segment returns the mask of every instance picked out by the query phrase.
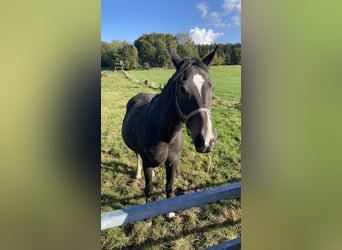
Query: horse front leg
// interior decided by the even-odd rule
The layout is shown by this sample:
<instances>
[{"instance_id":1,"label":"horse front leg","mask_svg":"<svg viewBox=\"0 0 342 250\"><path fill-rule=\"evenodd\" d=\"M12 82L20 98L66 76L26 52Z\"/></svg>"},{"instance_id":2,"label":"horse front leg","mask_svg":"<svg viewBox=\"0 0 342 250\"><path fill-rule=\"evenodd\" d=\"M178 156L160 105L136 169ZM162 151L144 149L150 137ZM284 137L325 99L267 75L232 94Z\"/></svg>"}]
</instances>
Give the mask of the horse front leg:
<instances>
[{"instance_id":1,"label":"horse front leg","mask_svg":"<svg viewBox=\"0 0 342 250\"><path fill-rule=\"evenodd\" d=\"M152 192L153 187L152 182L153 167L148 167L144 166L143 169L144 169L145 183L145 193L146 203L148 203L150 199L150 196ZM145 219L145 221L149 227L150 226L152 225L152 218L147 218L149 219Z\"/></svg>"},{"instance_id":2,"label":"horse front leg","mask_svg":"<svg viewBox=\"0 0 342 250\"><path fill-rule=\"evenodd\" d=\"M165 190L166 188L166 194L167 198L169 198L173 196L173 189L174 177L177 169L178 163L179 162L171 162L167 161L165 165L166 167L166 185ZM167 218L171 218L175 217L175 213L173 212L169 212L166 216Z\"/></svg>"}]
</instances>

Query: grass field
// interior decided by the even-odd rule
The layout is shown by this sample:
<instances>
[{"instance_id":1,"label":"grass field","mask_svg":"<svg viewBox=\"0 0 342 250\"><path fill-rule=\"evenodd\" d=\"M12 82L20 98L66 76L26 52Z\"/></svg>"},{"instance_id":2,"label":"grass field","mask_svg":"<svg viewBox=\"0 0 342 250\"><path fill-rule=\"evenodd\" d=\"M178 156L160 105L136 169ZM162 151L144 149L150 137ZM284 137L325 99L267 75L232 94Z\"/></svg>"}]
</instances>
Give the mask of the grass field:
<instances>
[{"instance_id":1,"label":"grass field","mask_svg":"<svg viewBox=\"0 0 342 250\"><path fill-rule=\"evenodd\" d=\"M193 192L241 180L241 155L240 148L241 140L240 81L241 66L219 66L210 68L211 79L215 87L212 114L213 125L218 134L217 144L214 150L209 154L197 154L188 135L184 133L185 142L182 156L179 166L179 171L175 178L174 188L176 195ZM241 205L239 199L230 199L177 212L177 216L172 220L166 220L162 215L154 218L152 227L148 228L142 221L107 230L101 232L101 248L109 249L201 249L238 237L241 232ZM107 72L108 77L102 80L101 143L102 150L101 161L101 211L104 212L144 203L144 180L135 180L136 166L135 154L126 147L121 137L121 127L127 101L131 97L140 92L158 93L158 91L130 81L120 72ZM157 86L164 85L174 72L174 70L164 70L133 71L127 73L133 78L143 81L147 80ZM164 167L160 165L154 178L154 200L164 199L165 173Z\"/></svg>"}]
</instances>

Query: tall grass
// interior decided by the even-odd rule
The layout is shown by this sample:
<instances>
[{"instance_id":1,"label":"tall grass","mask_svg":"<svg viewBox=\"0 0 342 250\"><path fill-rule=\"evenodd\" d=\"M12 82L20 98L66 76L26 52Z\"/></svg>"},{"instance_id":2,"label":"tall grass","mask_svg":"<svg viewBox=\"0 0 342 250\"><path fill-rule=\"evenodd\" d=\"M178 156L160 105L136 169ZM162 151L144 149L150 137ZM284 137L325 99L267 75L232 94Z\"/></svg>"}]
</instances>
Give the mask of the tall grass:
<instances>
[{"instance_id":1,"label":"tall grass","mask_svg":"<svg viewBox=\"0 0 342 250\"><path fill-rule=\"evenodd\" d=\"M241 116L239 102L240 98L239 67L211 67L211 79L215 86L215 95L212 113L213 124L218 134L218 140L215 149L209 154L198 154L195 150L188 135L184 133L185 142L178 173L175 178L174 188L176 195L192 192L241 180L241 166L240 147L241 139L240 128ZM177 217L172 220L166 220L162 215L154 218L152 227L147 228L144 222L138 222L111 229L101 232L101 245L103 249L200 249L240 236L240 223L241 207L239 199L230 199L177 212ZM144 203L144 180L135 180L136 162L134 153L126 147L121 137L121 127L128 99L139 92L159 93L158 91L130 82L121 72L107 72L108 77L102 80L101 142L102 146L101 181L102 185L101 194L101 211L104 212ZM165 84L174 72L173 70L129 71L129 73L133 78L161 84ZM165 172L164 167L160 165L153 180L154 184L153 199L157 200L165 198Z\"/></svg>"}]
</instances>

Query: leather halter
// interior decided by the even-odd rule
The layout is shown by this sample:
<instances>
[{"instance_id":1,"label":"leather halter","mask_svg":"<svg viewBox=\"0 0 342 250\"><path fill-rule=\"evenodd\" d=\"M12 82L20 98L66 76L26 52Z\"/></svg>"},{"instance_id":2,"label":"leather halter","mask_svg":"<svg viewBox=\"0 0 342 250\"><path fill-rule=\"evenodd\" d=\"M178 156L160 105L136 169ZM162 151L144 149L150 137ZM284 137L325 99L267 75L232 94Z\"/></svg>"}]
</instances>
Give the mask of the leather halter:
<instances>
[{"instance_id":1,"label":"leather halter","mask_svg":"<svg viewBox=\"0 0 342 250\"><path fill-rule=\"evenodd\" d=\"M210 118L210 115L211 111L207 108L199 108L192 111L189 114L185 115L181 110L178 103L177 93L178 85L176 82L175 91L175 103L178 115L180 116L182 122L186 124L190 118L197 114L197 113L204 112L208 113Z\"/></svg>"}]
</instances>

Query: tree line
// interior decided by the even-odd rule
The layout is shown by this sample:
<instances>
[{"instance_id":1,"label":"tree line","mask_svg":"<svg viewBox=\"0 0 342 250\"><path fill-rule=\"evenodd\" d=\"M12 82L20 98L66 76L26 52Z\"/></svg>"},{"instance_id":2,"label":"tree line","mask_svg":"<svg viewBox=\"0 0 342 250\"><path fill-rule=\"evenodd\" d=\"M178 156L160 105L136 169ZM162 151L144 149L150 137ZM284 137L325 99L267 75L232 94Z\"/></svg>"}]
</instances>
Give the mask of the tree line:
<instances>
[{"instance_id":1,"label":"tree line","mask_svg":"<svg viewBox=\"0 0 342 250\"><path fill-rule=\"evenodd\" d=\"M186 58L195 57L202 58L211 52L215 47L217 45L218 47L217 53L211 65L236 65L241 64L241 43L232 44L228 43L227 44L195 45L189 35L185 33L180 33L175 36L171 34L154 33L150 34L145 34L140 37L131 44L126 41L113 40L111 43L101 41L101 68L112 68L120 66L127 70L134 69L148 69L158 67L172 67L172 63L169 54L168 48L173 47L181 57Z\"/></svg>"}]
</instances>

